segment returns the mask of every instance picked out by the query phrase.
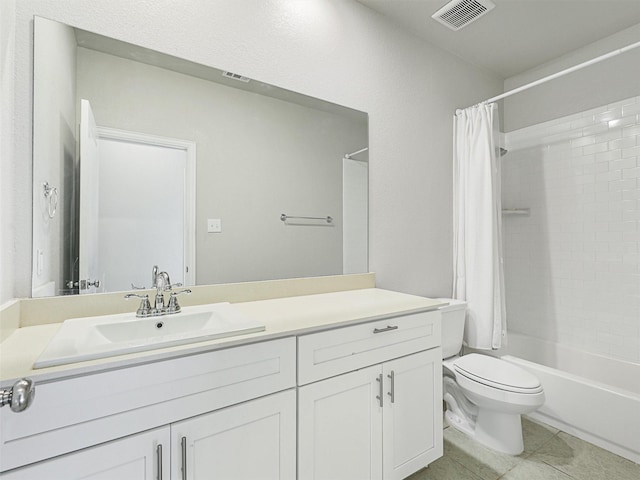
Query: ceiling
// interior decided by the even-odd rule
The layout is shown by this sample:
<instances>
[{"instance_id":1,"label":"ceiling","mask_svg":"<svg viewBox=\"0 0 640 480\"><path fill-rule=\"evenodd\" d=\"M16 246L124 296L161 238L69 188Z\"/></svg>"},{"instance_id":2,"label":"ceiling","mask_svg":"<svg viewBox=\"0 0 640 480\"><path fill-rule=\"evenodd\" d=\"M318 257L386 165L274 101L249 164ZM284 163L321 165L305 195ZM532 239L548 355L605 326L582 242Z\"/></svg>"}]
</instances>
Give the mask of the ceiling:
<instances>
[{"instance_id":1,"label":"ceiling","mask_svg":"<svg viewBox=\"0 0 640 480\"><path fill-rule=\"evenodd\" d=\"M432 44L456 55L464 60L504 78L511 77L566 54L572 51L640 23L640 0L492 0L496 7L478 20L457 31L451 30L432 19L431 15L450 0L357 0L362 4L378 12Z\"/></svg>"}]
</instances>

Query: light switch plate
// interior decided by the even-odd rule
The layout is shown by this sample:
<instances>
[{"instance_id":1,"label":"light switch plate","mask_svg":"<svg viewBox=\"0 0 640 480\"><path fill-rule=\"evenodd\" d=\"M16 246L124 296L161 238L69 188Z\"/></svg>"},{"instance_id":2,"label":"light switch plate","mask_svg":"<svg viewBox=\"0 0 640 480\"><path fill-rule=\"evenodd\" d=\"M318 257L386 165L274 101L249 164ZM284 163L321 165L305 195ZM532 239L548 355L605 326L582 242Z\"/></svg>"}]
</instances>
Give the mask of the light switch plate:
<instances>
[{"instance_id":1,"label":"light switch plate","mask_svg":"<svg viewBox=\"0 0 640 480\"><path fill-rule=\"evenodd\" d=\"M221 228L221 219L208 219L207 222L207 232L210 233L221 233L222 229Z\"/></svg>"}]
</instances>

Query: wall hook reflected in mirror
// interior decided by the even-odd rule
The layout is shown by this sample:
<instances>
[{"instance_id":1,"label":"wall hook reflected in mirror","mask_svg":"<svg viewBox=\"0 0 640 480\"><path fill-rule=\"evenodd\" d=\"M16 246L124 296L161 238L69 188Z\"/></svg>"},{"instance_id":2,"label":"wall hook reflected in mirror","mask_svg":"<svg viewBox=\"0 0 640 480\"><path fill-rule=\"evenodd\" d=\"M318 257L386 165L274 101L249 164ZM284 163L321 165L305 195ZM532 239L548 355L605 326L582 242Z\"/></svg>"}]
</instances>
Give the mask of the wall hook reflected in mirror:
<instances>
[{"instance_id":1,"label":"wall hook reflected in mirror","mask_svg":"<svg viewBox=\"0 0 640 480\"><path fill-rule=\"evenodd\" d=\"M48 182L44 182L43 187L44 198L48 201L47 206L47 212L50 219L53 219L55 215L58 203L58 195L57 188L50 186Z\"/></svg>"}]
</instances>

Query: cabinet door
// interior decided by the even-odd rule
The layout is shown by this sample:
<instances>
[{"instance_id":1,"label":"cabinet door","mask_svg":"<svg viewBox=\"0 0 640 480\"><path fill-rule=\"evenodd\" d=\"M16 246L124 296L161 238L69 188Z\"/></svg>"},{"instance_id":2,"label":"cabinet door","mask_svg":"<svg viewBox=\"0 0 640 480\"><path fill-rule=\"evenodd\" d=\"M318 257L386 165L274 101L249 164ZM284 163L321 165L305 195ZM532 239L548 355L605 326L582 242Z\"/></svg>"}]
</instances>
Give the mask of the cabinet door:
<instances>
[{"instance_id":1,"label":"cabinet door","mask_svg":"<svg viewBox=\"0 0 640 480\"><path fill-rule=\"evenodd\" d=\"M376 397L381 395L382 366L377 365L300 387L298 391L298 478L306 480L380 480L382 476L382 408L380 402Z\"/></svg>"},{"instance_id":2,"label":"cabinet door","mask_svg":"<svg viewBox=\"0 0 640 480\"><path fill-rule=\"evenodd\" d=\"M437 348L404 357L385 363L383 367L385 382L385 404L383 422L383 464L385 480L398 480L403 479L437 459L443 454L442 437L442 390L441 348Z\"/></svg>"},{"instance_id":3,"label":"cabinet door","mask_svg":"<svg viewBox=\"0 0 640 480\"><path fill-rule=\"evenodd\" d=\"M205 478L231 480L295 480L296 472L296 391L291 389L180 422L171 425L172 448L172 480L188 480Z\"/></svg>"},{"instance_id":4,"label":"cabinet door","mask_svg":"<svg viewBox=\"0 0 640 480\"><path fill-rule=\"evenodd\" d=\"M170 445L170 432L169 427L164 427L110 442L28 466L2 473L3 480L32 480L36 479L51 480L72 480L76 479L89 480L152 480L164 478L169 479Z\"/></svg>"}]
</instances>

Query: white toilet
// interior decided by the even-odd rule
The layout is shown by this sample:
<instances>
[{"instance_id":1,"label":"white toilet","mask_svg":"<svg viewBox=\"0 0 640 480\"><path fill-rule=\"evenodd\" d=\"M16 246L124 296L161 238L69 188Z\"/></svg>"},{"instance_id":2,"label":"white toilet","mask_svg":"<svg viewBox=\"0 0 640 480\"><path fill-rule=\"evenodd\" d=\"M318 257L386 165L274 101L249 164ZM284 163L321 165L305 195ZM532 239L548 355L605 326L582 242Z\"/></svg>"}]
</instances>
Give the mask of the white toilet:
<instances>
[{"instance_id":1,"label":"white toilet","mask_svg":"<svg viewBox=\"0 0 640 480\"><path fill-rule=\"evenodd\" d=\"M462 345L466 313L466 302L458 300L443 299L450 304L441 308L442 316L443 381L443 395L446 406L445 418L449 425L465 433L489 448L512 455L519 455L524 449L520 414L532 412L544 404L545 397L541 383L534 375L517 366L495 357L475 353L459 356Z\"/></svg>"}]
</instances>

